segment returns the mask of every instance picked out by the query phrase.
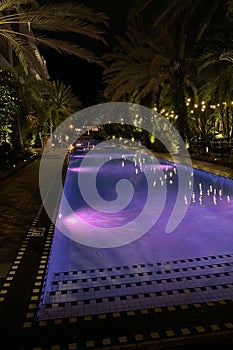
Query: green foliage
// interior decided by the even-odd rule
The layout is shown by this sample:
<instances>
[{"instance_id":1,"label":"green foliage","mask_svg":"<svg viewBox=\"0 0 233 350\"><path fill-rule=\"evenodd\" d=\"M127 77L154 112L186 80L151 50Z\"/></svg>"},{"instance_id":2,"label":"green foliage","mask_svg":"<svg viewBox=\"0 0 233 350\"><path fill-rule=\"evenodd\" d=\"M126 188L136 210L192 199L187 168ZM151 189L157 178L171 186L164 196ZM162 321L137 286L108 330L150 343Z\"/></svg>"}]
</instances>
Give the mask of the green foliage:
<instances>
[{"instance_id":1,"label":"green foliage","mask_svg":"<svg viewBox=\"0 0 233 350\"><path fill-rule=\"evenodd\" d=\"M15 116L19 113L21 102L17 96L16 90L17 86L16 82L13 76L10 72L6 71L0 70L0 135L2 139L9 140L11 134L15 128Z\"/></svg>"}]
</instances>

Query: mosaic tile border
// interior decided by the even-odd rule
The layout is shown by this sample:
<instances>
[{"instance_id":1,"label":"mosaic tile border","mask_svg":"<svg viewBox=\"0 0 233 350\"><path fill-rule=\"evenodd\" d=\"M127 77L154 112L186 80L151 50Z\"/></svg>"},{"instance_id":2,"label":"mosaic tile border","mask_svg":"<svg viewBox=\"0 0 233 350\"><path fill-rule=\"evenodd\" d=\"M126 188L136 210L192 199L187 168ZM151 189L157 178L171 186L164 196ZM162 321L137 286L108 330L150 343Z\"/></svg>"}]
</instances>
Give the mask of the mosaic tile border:
<instances>
[{"instance_id":1,"label":"mosaic tile border","mask_svg":"<svg viewBox=\"0 0 233 350\"><path fill-rule=\"evenodd\" d=\"M33 220L29 229L26 236L23 241L16 257L6 277L3 287L0 291L0 306L2 302L3 303L8 292L15 275L17 270L19 267L22 260L24 254L26 250L31 237L31 233L35 228L38 222L40 216L43 210L43 205L41 204L34 219Z\"/></svg>"}]
</instances>

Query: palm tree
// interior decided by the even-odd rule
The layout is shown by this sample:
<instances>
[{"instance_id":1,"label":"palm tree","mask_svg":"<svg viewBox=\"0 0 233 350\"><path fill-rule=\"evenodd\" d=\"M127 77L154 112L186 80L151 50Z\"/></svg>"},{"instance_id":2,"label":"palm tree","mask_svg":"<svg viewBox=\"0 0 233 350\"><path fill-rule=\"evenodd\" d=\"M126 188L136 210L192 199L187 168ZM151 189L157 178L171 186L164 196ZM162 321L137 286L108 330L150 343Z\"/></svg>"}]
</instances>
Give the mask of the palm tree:
<instances>
[{"instance_id":1,"label":"palm tree","mask_svg":"<svg viewBox=\"0 0 233 350\"><path fill-rule=\"evenodd\" d=\"M103 13L98 12L87 7L81 4L71 3L51 3L40 5L38 1L34 0L4 0L0 2L0 66L8 69L15 66L19 61L26 71L35 72L45 77L46 73L44 59L39 55L38 47L45 46L60 52L75 55L90 62L101 63L99 59L90 51L77 44L64 40L64 35L59 37L59 33L63 34L72 33L84 36L99 41L105 42L103 36L105 28L107 24L107 16ZM54 33L57 33L55 37Z\"/></svg>"},{"instance_id":2,"label":"palm tree","mask_svg":"<svg viewBox=\"0 0 233 350\"><path fill-rule=\"evenodd\" d=\"M114 52L104 56L107 62L111 61L109 67L104 70L104 77L103 81L107 84L105 91L105 95L114 99L129 98L135 102L140 102L151 108L155 103L159 110L163 100L166 95L170 94L172 98L172 102L176 113L179 116L176 121L177 125L182 137L186 140L189 136L189 132L186 107L185 95L188 90L195 91L195 87L192 80L193 76L190 69L192 52L192 46L183 45L187 30L185 25L181 29L178 37L175 28L180 23L176 23L168 29L165 26L159 30L163 32L163 37L157 35L155 29L143 33L140 27L137 31L129 28L128 36L128 40L119 40L120 47Z\"/></svg>"},{"instance_id":3,"label":"palm tree","mask_svg":"<svg viewBox=\"0 0 233 350\"><path fill-rule=\"evenodd\" d=\"M151 23L147 19L148 26L143 19L143 12L147 10L147 17L149 6L152 7L149 12L153 14L153 8L158 3L150 0L145 2L140 0L135 8L130 14L129 21L130 25L128 40L123 43L122 38L119 42L119 47L112 53L105 55L105 59L110 63L109 67L104 71L104 81L107 85L105 92L107 96L115 98L129 97L138 98L148 96L155 96L160 99L165 95L170 95L175 112L178 116L176 121L176 125L183 139L186 140L190 138L190 132L188 122L188 116L185 99L188 94L192 94L194 98L197 94L195 65L194 63L195 51L199 42L208 29L217 9L221 8L222 1L218 0L213 0L210 7L209 2L198 0L175 0L169 2L165 1L165 8L160 10L161 12L156 17L151 16ZM144 34L141 32L144 28Z\"/></svg>"},{"instance_id":4,"label":"palm tree","mask_svg":"<svg viewBox=\"0 0 233 350\"><path fill-rule=\"evenodd\" d=\"M77 97L73 92L71 86L57 80L52 82L48 82L47 90L48 92L48 98L47 103L48 109L48 113L50 124L50 136L52 133L57 126L68 117L81 108L81 103Z\"/></svg>"},{"instance_id":5,"label":"palm tree","mask_svg":"<svg viewBox=\"0 0 233 350\"><path fill-rule=\"evenodd\" d=\"M0 3L0 67L16 74L16 77L21 86L20 96L24 102L24 111L21 111L25 119L29 112L38 115L44 115L44 103L43 94L47 93L44 88L45 84L44 79L48 80L48 74L45 61L41 55L38 49L45 47L56 50L59 53L64 53L76 56L93 63L102 64L101 60L92 52L73 42L68 41L64 39L64 34L76 34L105 43L103 36L107 23L108 17L104 14L91 9L81 4L71 3L50 3L41 4L41 2L34 0L2 0ZM16 117L18 126L19 142L23 148L21 132L21 122L18 115Z\"/></svg>"},{"instance_id":6,"label":"palm tree","mask_svg":"<svg viewBox=\"0 0 233 350\"><path fill-rule=\"evenodd\" d=\"M152 40L144 32L140 31L135 27L133 28L129 27L126 38L117 37L119 45L112 49L114 50L103 55L103 58L106 62L107 66L104 70L103 75L103 81L106 85L104 92L104 97L116 101L122 99L137 103L142 103L150 107L154 103L159 103L159 98L154 98L157 96L161 98L162 92L162 85L165 86L164 82L166 73L163 71L162 62L160 62Z\"/></svg>"}]
</instances>

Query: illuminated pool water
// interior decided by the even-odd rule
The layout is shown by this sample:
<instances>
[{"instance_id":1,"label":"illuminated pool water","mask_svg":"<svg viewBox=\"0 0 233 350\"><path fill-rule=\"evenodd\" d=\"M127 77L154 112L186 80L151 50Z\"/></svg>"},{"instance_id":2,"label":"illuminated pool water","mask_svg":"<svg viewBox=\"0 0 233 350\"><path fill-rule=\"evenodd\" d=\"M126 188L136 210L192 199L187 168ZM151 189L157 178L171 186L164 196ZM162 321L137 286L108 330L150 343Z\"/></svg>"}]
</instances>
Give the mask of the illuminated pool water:
<instances>
[{"instance_id":1,"label":"illuminated pool water","mask_svg":"<svg viewBox=\"0 0 233 350\"><path fill-rule=\"evenodd\" d=\"M233 252L233 228L232 224L233 204L233 180L196 169L192 169L192 180L187 175L187 194L193 180L193 186L190 205L187 201L187 197L183 195L183 206L187 206L187 211L181 223L169 234L165 233L167 223L177 198L178 182L177 171L179 167L186 174L187 167L160 159L158 164L150 165L146 159L147 155L131 151L123 155L110 153L108 161L99 169L96 179L96 185L98 192L103 199L109 203L117 198L116 186L120 179L126 179L130 181L133 187L133 197L121 211L110 213L101 212L90 206L84 201L78 185L77 178L81 172L88 176L95 171L95 159L91 159L88 166L82 168L82 162L87 153L81 149L71 155L57 221L59 226L67 235L63 234L58 228L55 229L47 276L45 284L42 304L48 302L47 295L51 288L56 274L78 271L84 271L87 279L93 276L93 281L88 281L96 287L96 279L103 272L116 267L128 269L133 266L139 266L139 270L147 266L159 266L163 264L171 267L179 261L186 261L201 257L231 256ZM88 246L82 243L84 235L93 237L98 236L97 229L102 228L109 231L117 227L122 227L126 224L135 220L138 215L143 211L148 195L148 184L143 170L147 167L155 175L159 173L153 185L161 188L166 186L166 197L163 209L157 221L144 235L128 244L116 247L106 248ZM65 197L72 209L72 213L66 213ZM42 310L40 318L44 317L46 313ZM87 233L86 229L86 222L90 226ZM149 213L153 217L153 207ZM78 287L82 288L82 278ZM117 284L112 276L112 283ZM123 227L120 234L124 235ZM138 274L137 281L141 281ZM97 313L97 309L91 312Z\"/></svg>"}]
</instances>

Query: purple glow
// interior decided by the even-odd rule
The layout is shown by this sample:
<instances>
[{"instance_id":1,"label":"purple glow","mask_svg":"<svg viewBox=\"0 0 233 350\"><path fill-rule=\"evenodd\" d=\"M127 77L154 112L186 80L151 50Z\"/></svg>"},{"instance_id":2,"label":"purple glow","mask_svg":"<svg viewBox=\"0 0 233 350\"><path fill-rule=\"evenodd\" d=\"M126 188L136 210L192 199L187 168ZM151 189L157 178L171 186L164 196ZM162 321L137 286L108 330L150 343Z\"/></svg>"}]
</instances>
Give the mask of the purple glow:
<instances>
[{"instance_id":1,"label":"purple glow","mask_svg":"<svg viewBox=\"0 0 233 350\"><path fill-rule=\"evenodd\" d=\"M88 208L76 211L76 212L62 218L60 224L62 225L74 235L75 235L86 229L84 223L88 223L90 225L94 227L114 227L121 226L129 222L134 219L135 215L139 212L140 208L134 207L134 211L130 210L130 209L122 211L119 213L113 213L111 214L98 212L92 208ZM95 230L94 233L95 235Z\"/></svg>"},{"instance_id":2,"label":"purple glow","mask_svg":"<svg viewBox=\"0 0 233 350\"><path fill-rule=\"evenodd\" d=\"M73 155L72 154L71 159L76 158L82 159L84 156L85 155Z\"/></svg>"},{"instance_id":3,"label":"purple glow","mask_svg":"<svg viewBox=\"0 0 233 350\"><path fill-rule=\"evenodd\" d=\"M177 177L175 169L178 165L164 161L164 164L143 164L142 167L152 169L169 170L171 174L164 175L157 180L155 186L167 186L168 190L168 198L163 212L157 224L142 238L124 247L115 249L120 254L117 259L123 259L123 263L133 263L134 261L147 261L175 259L226 252L233 250L233 236L231 222L233 204L230 200L233 194L233 188L232 181L203 172L194 169L195 177L195 186L191 204L183 221L171 235L165 234L164 229L174 203L176 196ZM101 195L106 195L115 191L116 182L110 183L108 179L112 180L123 172L128 175L135 187L139 189L138 196L134 198L131 206L120 212L111 214L97 211L85 205L81 205L74 213L63 214L60 223L64 229L69 231L69 237L77 237L80 235L88 235L94 238L96 234L95 227L110 228L118 227L133 220L143 208L145 197L143 197L144 186L140 175L130 176L130 163L134 167L133 160L131 159L128 166L116 168L116 164L109 162L105 165L101 171L101 177L97 178ZM77 183L73 184L74 179L69 177L67 173L66 188L71 190L70 195L74 202L79 201L77 194L74 193L73 188L77 188ZM88 174L96 169L93 167L75 167L68 169L72 172L77 172L81 171ZM108 266L108 258L100 263ZM85 223L89 224L87 233L85 231ZM142 257L142 253L146 248L146 257ZM95 248L85 248L94 252ZM184 196L183 206L187 204ZM110 256L114 248L109 250ZM74 270L80 266L73 266ZM221 233L224 232L224 240ZM60 265L58 269L64 269ZM222 220L217 219L220 215ZM110 198L109 206L112 199ZM153 217L153 210L151 214Z\"/></svg>"},{"instance_id":4,"label":"purple glow","mask_svg":"<svg viewBox=\"0 0 233 350\"><path fill-rule=\"evenodd\" d=\"M94 167L69 167L68 170L72 172L80 172L84 173L88 172L87 173L91 171L94 171Z\"/></svg>"}]
</instances>

